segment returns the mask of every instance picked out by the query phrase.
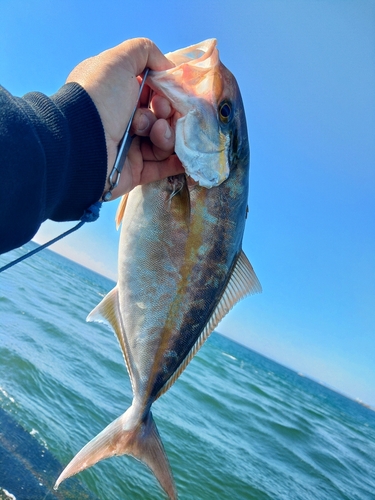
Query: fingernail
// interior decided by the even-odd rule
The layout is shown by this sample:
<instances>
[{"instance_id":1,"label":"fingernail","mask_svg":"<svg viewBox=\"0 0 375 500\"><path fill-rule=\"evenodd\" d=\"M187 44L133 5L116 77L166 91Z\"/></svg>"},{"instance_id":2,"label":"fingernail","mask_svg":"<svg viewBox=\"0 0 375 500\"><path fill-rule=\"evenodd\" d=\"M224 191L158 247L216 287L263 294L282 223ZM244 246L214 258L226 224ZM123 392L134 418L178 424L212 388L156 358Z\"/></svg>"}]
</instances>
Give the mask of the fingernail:
<instances>
[{"instance_id":1,"label":"fingernail","mask_svg":"<svg viewBox=\"0 0 375 500\"><path fill-rule=\"evenodd\" d=\"M168 126L164 135L165 139L170 139L172 135L172 131L170 127Z\"/></svg>"},{"instance_id":2,"label":"fingernail","mask_svg":"<svg viewBox=\"0 0 375 500\"><path fill-rule=\"evenodd\" d=\"M138 121L138 132L142 132L147 129L149 125L149 121L146 115L145 114L141 114Z\"/></svg>"}]
</instances>

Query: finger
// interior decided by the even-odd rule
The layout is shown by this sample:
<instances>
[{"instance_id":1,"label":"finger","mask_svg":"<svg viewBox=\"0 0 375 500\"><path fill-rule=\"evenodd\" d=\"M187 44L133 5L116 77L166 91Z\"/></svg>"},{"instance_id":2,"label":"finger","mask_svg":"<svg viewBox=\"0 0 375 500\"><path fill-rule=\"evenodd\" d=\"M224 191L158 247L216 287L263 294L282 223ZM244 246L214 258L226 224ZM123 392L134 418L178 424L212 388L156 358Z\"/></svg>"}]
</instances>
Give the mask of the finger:
<instances>
[{"instance_id":1,"label":"finger","mask_svg":"<svg viewBox=\"0 0 375 500\"><path fill-rule=\"evenodd\" d=\"M161 144L162 140L160 143L163 147L160 147L154 144L149 138L144 138L141 144L141 149L142 157L144 161L159 161L164 160L174 153L174 141L172 141L171 145L168 144L170 140L168 139L164 141L164 144Z\"/></svg>"},{"instance_id":2,"label":"finger","mask_svg":"<svg viewBox=\"0 0 375 500\"><path fill-rule=\"evenodd\" d=\"M155 123L157 119L153 112L146 108L138 108L135 113L130 131L131 135L135 134L139 136L148 136L150 133L152 127Z\"/></svg>"},{"instance_id":3,"label":"finger","mask_svg":"<svg viewBox=\"0 0 375 500\"><path fill-rule=\"evenodd\" d=\"M148 161L144 162L144 166L140 178L140 184L145 184L157 181L167 177L179 174L184 173L184 169L180 161L176 155L173 155L162 161Z\"/></svg>"},{"instance_id":4,"label":"finger","mask_svg":"<svg viewBox=\"0 0 375 500\"><path fill-rule=\"evenodd\" d=\"M141 150L143 161L162 161L168 158L172 154L174 153L173 150L166 151L157 147L153 145L151 141L147 139L142 142L141 146Z\"/></svg>"},{"instance_id":5,"label":"finger","mask_svg":"<svg viewBox=\"0 0 375 500\"><path fill-rule=\"evenodd\" d=\"M164 97L160 95L156 94L154 94L151 100L151 108L157 117L158 118L162 118L166 119L168 118L172 115L174 111L172 107L170 102Z\"/></svg>"},{"instance_id":6,"label":"finger","mask_svg":"<svg viewBox=\"0 0 375 500\"><path fill-rule=\"evenodd\" d=\"M150 131L150 139L154 146L154 150L156 148L166 152L172 153L174 151L175 143L175 137L174 130L170 126L166 119L158 119L153 125Z\"/></svg>"}]
</instances>

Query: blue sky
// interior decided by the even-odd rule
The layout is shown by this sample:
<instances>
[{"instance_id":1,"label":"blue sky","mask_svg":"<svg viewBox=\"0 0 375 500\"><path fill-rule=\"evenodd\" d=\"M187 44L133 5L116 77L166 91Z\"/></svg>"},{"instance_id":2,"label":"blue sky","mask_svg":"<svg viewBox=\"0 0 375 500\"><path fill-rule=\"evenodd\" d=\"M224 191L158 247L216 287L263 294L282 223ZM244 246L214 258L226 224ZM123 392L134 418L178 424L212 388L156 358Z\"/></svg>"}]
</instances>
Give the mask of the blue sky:
<instances>
[{"instance_id":1,"label":"blue sky","mask_svg":"<svg viewBox=\"0 0 375 500\"><path fill-rule=\"evenodd\" d=\"M211 37L217 37L221 58L238 79L245 105L251 146L251 168L250 211L243 246L257 273L264 290L262 295L251 297L239 303L218 328L220 332L290 367L375 406L375 13L375 3L370 0L274 0L190 1L186 3L165 0L129 2L124 1L36 0L2 0L0 23L0 83L17 96L35 89L50 95L59 88L72 68L82 60L131 37L146 36L154 40L165 53ZM117 203L104 206L100 221L83 228L54 249L115 279L118 237L113 221ZM46 223L36 239L41 242L65 229L65 225Z\"/></svg>"}]
</instances>

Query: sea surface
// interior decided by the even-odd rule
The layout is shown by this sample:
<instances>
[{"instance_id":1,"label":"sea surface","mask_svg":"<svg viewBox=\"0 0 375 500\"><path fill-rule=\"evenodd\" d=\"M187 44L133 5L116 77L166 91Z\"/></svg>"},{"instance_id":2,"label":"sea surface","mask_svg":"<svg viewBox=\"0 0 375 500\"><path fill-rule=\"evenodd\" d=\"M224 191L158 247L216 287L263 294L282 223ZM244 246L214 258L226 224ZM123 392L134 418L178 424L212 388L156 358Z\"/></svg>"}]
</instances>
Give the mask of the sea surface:
<instances>
[{"instance_id":1,"label":"sea surface","mask_svg":"<svg viewBox=\"0 0 375 500\"><path fill-rule=\"evenodd\" d=\"M324 387L214 332L174 386L153 405L153 413L167 452L178 490L180 500L282 500L375 500L375 412ZM119 346L113 332L104 325L85 322L86 316L115 283L48 250L44 251L0 275L0 407L4 409L63 464L67 464L80 448L129 407L132 397L131 388ZM116 457L104 461L78 475L86 488L101 500L156 500L166 498L153 476L141 463L129 457ZM0 266L35 245L30 244L0 258Z\"/></svg>"}]
</instances>

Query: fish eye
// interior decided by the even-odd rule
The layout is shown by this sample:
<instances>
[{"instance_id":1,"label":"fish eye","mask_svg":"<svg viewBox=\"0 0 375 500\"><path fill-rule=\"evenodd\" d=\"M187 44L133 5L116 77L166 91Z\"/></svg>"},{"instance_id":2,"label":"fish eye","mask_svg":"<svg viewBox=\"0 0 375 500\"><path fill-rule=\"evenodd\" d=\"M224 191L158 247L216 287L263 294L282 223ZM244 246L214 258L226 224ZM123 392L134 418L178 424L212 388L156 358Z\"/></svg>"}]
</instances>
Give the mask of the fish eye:
<instances>
[{"instance_id":1,"label":"fish eye","mask_svg":"<svg viewBox=\"0 0 375 500\"><path fill-rule=\"evenodd\" d=\"M231 120L232 116L232 106L230 102L226 100L223 100L219 105L219 109L218 107L219 113L219 117L220 119L223 123L227 123Z\"/></svg>"}]
</instances>

